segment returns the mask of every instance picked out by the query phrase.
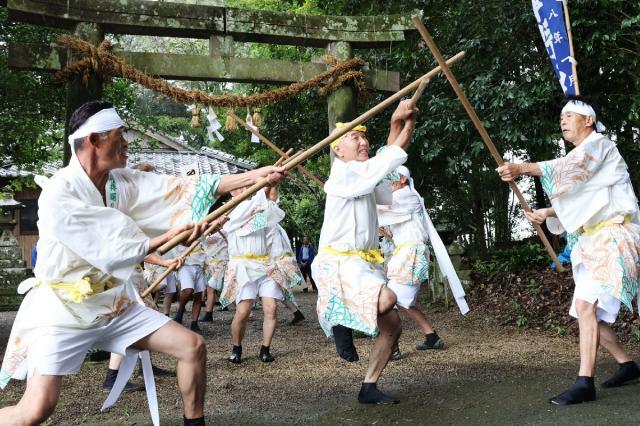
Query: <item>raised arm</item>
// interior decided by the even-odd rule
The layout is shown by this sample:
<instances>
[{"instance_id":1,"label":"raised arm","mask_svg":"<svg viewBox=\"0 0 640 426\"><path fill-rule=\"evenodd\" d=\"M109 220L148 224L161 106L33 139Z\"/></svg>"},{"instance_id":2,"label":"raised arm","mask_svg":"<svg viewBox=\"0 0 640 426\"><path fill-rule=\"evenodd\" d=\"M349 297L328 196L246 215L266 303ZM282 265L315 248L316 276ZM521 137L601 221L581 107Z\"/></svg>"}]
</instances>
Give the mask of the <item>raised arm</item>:
<instances>
[{"instance_id":1,"label":"raised arm","mask_svg":"<svg viewBox=\"0 0 640 426\"><path fill-rule=\"evenodd\" d=\"M394 145L398 146L406 151L408 149L416 122L416 116L418 111L415 107L411 108L409 99L400 103L392 115L389 136L387 142L388 145Z\"/></svg>"},{"instance_id":2,"label":"raised arm","mask_svg":"<svg viewBox=\"0 0 640 426\"><path fill-rule=\"evenodd\" d=\"M285 177L285 171L284 167L268 166L242 173L227 175L222 176L219 185L218 184L216 195L222 195L236 189L246 187L255 184L262 178L267 178L270 183L277 183Z\"/></svg>"}]
</instances>

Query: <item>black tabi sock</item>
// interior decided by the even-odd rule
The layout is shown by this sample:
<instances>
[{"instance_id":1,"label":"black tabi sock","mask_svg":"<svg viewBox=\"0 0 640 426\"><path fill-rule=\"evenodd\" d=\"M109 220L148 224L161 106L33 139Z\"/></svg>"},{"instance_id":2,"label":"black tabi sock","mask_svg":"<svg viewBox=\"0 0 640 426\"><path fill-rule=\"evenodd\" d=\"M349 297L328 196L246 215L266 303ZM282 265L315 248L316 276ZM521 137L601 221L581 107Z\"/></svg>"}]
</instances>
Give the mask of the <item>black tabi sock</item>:
<instances>
[{"instance_id":1,"label":"black tabi sock","mask_svg":"<svg viewBox=\"0 0 640 426\"><path fill-rule=\"evenodd\" d=\"M589 388L594 387L594 379L593 377L585 376L577 376L575 384L578 385L582 387L587 387Z\"/></svg>"},{"instance_id":2,"label":"black tabi sock","mask_svg":"<svg viewBox=\"0 0 640 426\"><path fill-rule=\"evenodd\" d=\"M629 382L636 380L640 377L640 369L637 364L633 361L630 361L618 364L618 368L616 372L607 380L600 385L606 388L623 386Z\"/></svg>"},{"instance_id":3,"label":"black tabi sock","mask_svg":"<svg viewBox=\"0 0 640 426\"><path fill-rule=\"evenodd\" d=\"M345 327L341 325L337 325L333 327L333 332L338 353L340 353L345 350L349 350L354 348L353 337L353 330L349 328Z\"/></svg>"},{"instance_id":4,"label":"black tabi sock","mask_svg":"<svg viewBox=\"0 0 640 426\"><path fill-rule=\"evenodd\" d=\"M204 416L202 417L192 419L188 419L185 417L183 417L184 420L183 425L186 426L203 426L205 425Z\"/></svg>"},{"instance_id":5,"label":"black tabi sock","mask_svg":"<svg viewBox=\"0 0 640 426\"><path fill-rule=\"evenodd\" d=\"M233 345L232 352L233 353L242 354L242 348L241 344L240 346Z\"/></svg>"},{"instance_id":6,"label":"black tabi sock","mask_svg":"<svg viewBox=\"0 0 640 426\"><path fill-rule=\"evenodd\" d=\"M116 378L119 370L115 369L108 368L105 380L105 382L108 381L115 381Z\"/></svg>"},{"instance_id":7,"label":"black tabi sock","mask_svg":"<svg viewBox=\"0 0 640 426\"><path fill-rule=\"evenodd\" d=\"M435 330L431 333L429 333L425 335L427 345L433 345L440 339L436 331Z\"/></svg>"},{"instance_id":8,"label":"black tabi sock","mask_svg":"<svg viewBox=\"0 0 640 426\"><path fill-rule=\"evenodd\" d=\"M399 402L394 398L381 392L381 391L377 389L377 383L371 383L363 382L358 397L358 402L365 404L395 404Z\"/></svg>"},{"instance_id":9,"label":"black tabi sock","mask_svg":"<svg viewBox=\"0 0 640 426\"><path fill-rule=\"evenodd\" d=\"M569 405L593 401L596 399L596 392L594 384L594 378L587 376L577 376L575 384L565 391L549 400L549 402L558 405Z\"/></svg>"},{"instance_id":10,"label":"black tabi sock","mask_svg":"<svg viewBox=\"0 0 640 426\"><path fill-rule=\"evenodd\" d=\"M264 353L266 353L264 352L269 353L270 347L268 346L261 345L260 352L260 354Z\"/></svg>"}]
</instances>

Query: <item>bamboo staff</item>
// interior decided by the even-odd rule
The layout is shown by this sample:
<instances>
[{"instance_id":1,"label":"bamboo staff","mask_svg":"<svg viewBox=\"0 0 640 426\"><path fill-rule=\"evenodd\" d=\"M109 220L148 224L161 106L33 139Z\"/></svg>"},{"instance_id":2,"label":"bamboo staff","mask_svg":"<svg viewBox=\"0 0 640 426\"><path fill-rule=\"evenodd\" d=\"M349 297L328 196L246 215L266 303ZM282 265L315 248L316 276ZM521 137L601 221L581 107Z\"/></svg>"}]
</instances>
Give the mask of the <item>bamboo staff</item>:
<instances>
[{"instance_id":1,"label":"bamboo staff","mask_svg":"<svg viewBox=\"0 0 640 426\"><path fill-rule=\"evenodd\" d=\"M141 294L143 298L149 295L159 284L163 280L172 272L176 270L176 263L173 263L170 267L166 268L164 272ZM184 257L189 256L192 252L199 244L199 239L197 239L191 243L191 245L182 253L181 253L180 257ZM207 235L213 233L216 227L215 225L211 225L204 231L202 235L206 236ZM278 166L287 160L283 155L274 164L274 166ZM224 240L227 241L226 237L219 229L218 231ZM291 148L285 153L290 154L294 150Z\"/></svg>"},{"instance_id":2,"label":"bamboo staff","mask_svg":"<svg viewBox=\"0 0 640 426\"><path fill-rule=\"evenodd\" d=\"M349 132L356 126L379 113L402 98L402 97L415 90L425 78L431 78L441 71L441 67L439 66L430 71L426 74L378 104L341 128L337 129L328 136L293 159L290 159L285 162L285 172L297 166L320 151L334 141ZM268 184L268 180L265 178L250 187L240 195L208 215L202 220L209 222L224 214L232 209L238 204ZM159 254L163 254L182 242L190 236L190 231L186 231L178 235L158 249ZM453 64L459 61L465 56L465 52L460 52L445 62L448 64Z\"/></svg>"},{"instance_id":3,"label":"bamboo staff","mask_svg":"<svg viewBox=\"0 0 640 426\"><path fill-rule=\"evenodd\" d=\"M234 111L229 111L228 114L231 118L255 135L266 145L281 156L286 158L290 157L279 148L272 142L257 130L250 126L233 112ZM297 166L297 170L312 180L322 188L324 184L321 180L301 166Z\"/></svg>"},{"instance_id":4,"label":"bamboo staff","mask_svg":"<svg viewBox=\"0 0 640 426\"><path fill-rule=\"evenodd\" d=\"M446 63L435 42L418 16L412 16L412 20L440 66L469 116L499 167L505 164L502 157L498 152L490 137L458 83L455 77ZM538 236L543 243L549 254L555 263L558 271L564 271L562 265L540 226L532 223L536 231ZM516 196L525 211L532 211L514 181L507 182L511 189Z\"/></svg>"},{"instance_id":5,"label":"bamboo staff","mask_svg":"<svg viewBox=\"0 0 640 426\"><path fill-rule=\"evenodd\" d=\"M565 22L569 44L570 52L570 59L572 66L573 76L574 80L573 81L576 95L580 95L577 71L577 64L575 59L572 38L572 32L569 14L568 5L568 0L562 0L563 5Z\"/></svg>"},{"instance_id":6,"label":"bamboo staff","mask_svg":"<svg viewBox=\"0 0 640 426\"><path fill-rule=\"evenodd\" d=\"M287 158L283 155L278 159L274 165L275 166L280 166L286 159ZM293 151L293 148L288 149L285 154L288 156L290 156Z\"/></svg>"}]
</instances>

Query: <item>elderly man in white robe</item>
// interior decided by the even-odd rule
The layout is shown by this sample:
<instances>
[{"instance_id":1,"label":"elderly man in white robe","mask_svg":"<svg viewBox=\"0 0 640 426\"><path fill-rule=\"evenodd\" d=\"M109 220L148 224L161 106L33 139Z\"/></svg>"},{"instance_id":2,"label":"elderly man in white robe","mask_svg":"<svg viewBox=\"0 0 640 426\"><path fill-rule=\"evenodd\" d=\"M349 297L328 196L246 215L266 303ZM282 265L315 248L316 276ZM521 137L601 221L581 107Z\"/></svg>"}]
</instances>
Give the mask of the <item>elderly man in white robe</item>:
<instances>
[{"instance_id":1,"label":"elderly man in white robe","mask_svg":"<svg viewBox=\"0 0 640 426\"><path fill-rule=\"evenodd\" d=\"M117 397L119 383L124 384L133 370L138 351L142 351L145 376L154 425L159 423L157 408L151 405L155 393L147 350L165 353L177 359L178 384L184 404L184 425L204 425L204 411L206 346L201 336L180 326L163 315L138 303L140 297L131 278L138 263L178 233L192 228L191 241L203 231L206 224L195 226L191 223L202 219L217 196L266 177L273 182L283 178L283 169L268 167L241 174L225 176L171 177L125 169L128 145L123 136L124 123L108 101L92 101L83 105L72 114L70 121L72 156L70 164L57 172L46 185L39 200L39 250L41 255L34 272L36 277L22 283L19 288L20 293L27 293L14 322L0 373L0 387L4 387L11 378L28 379L26 389L18 404L0 409L0 418L3 424L36 424L44 421L54 412L62 387L62 377L79 371L87 350L94 347L125 356L118 379L108 400Z\"/></svg>"},{"instance_id":2,"label":"elderly man in white robe","mask_svg":"<svg viewBox=\"0 0 640 426\"><path fill-rule=\"evenodd\" d=\"M232 323L232 350L228 358L229 362L236 364L242 363L242 342L244 338L247 323L256 299L260 298L263 310L263 337L258 356L262 362L269 363L275 360L270 351L270 347L277 325L277 302L284 299L282 284L272 277L279 272L269 259L266 235L269 229L284 218L284 212L274 203L269 202L267 195L272 189L268 187L263 191L258 191L251 199L245 200L233 209L224 228L227 235L229 260L224 280L225 284L220 299L223 308L235 302L236 310ZM234 197L243 193L240 189L231 192Z\"/></svg>"},{"instance_id":3,"label":"elderly man in white robe","mask_svg":"<svg viewBox=\"0 0 640 426\"><path fill-rule=\"evenodd\" d=\"M391 175L393 193L391 206L378 206L378 216L380 227L388 226L395 247L387 263L386 272L388 281L387 287L395 293L397 298L397 306L404 310L412 320L417 323L425 334L424 342L416 344L416 350L444 349L444 343L427 319L425 315L416 305L417 297L422 283L428 281L429 271L429 249L426 243L431 242L440 269L447 278L455 299L462 313L466 314L469 309L465 300L465 293L445 247L436 230L426 210L423 199L415 189L409 170L406 166L400 166ZM400 350L397 346L392 355L392 360L401 359Z\"/></svg>"},{"instance_id":4,"label":"elderly man in white robe","mask_svg":"<svg viewBox=\"0 0 640 426\"><path fill-rule=\"evenodd\" d=\"M320 324L327 336L331 336L333 327L345 327L373 336L378 335L370 355L368 368L357 401L367 404L395 404L398 400L377 390L377 382L387 363L401 331L399 316L394 309L396 302L396 295L385 287L386 282L381 265L383 261L378 245L378 228L376 204L390 204L391 192L387 184L380 190L375 190L386 176L407 159L406 150L409 146L414 127L417 110L404 100L397 108L391 118L391 125L386 150L369 159L369 143L365 135L366 128L360 125L331 144L335 156L329 178L324 187L327 197L318 253L312 265L312 272L318 288L317 312Z\"/></svg>"},{"instance_id":5,"label":"elderly man in white robe","mask_svg":"<svg viewBox=\"0 0 640 426\"><path fill-rule=\"evenodd\" d=\"M619 341L609 324L614 324L622 303L632 311L632 301L637 295L640 270L640 221L638 205L625 162L614 143L601 133L605 129L598 120L593 104L581 97L568 97L561 113L560 125L564 139L572 143L576 147L564 157L549 161L516 164L508 163L496 169L503 181L510 181L521 175L539 176L553 207L526 212L527 219L539 224L546 220L549 229L560 233L564 231L579 234L571 255L575 287L570 314L578 319L580 346L580 365L577 380L569 389L549 400L552 404L567 405L596 400L594 381L598 344L604 346L620 366L612 377L602 383L601 387L618 387L640 378L640 370Z\"/></svg>"}]
</instances>

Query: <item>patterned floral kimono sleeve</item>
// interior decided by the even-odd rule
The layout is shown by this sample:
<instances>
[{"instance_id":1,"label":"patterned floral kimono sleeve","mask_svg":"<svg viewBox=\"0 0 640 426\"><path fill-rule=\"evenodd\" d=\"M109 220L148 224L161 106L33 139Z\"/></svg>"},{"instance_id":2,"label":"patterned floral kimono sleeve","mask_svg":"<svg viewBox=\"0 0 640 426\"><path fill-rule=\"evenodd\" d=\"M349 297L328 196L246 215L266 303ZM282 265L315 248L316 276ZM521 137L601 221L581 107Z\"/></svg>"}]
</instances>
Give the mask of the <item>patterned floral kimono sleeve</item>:
<instances>
[{"instance_id":1,"label":"patterned floral kimono sleeve","mask_svg":"<svg viewBox=\"0 0 640 426\"><path fill-rule=\"evenodd\" d=\"M603 164L609 152L615 146L611 143L597 143L600 141L595 141L595 143L585 142L577 147L564 157L554 160L539 162L538 164L542 172L541 181L545 192L549 197L552 202L556 199L580 190L594 175Z\"/></svg>"},{"instance_id":2,"label":"patterned floral kimono sleeve","mask_svg":"<svg viewBox=\"0 0 640 426\"><path fill-rule=\"evenodd\" d=\"M134 219L145 233L153 237L161 234L173 227L192 222L197 222L203 219L217 199L216 191L221 179L221 175L177 176L160 175L154 173L137 171L129 169L119 169L112 172L107 185L108 206L116 208Z\"/></svg>"}]
</instances>

